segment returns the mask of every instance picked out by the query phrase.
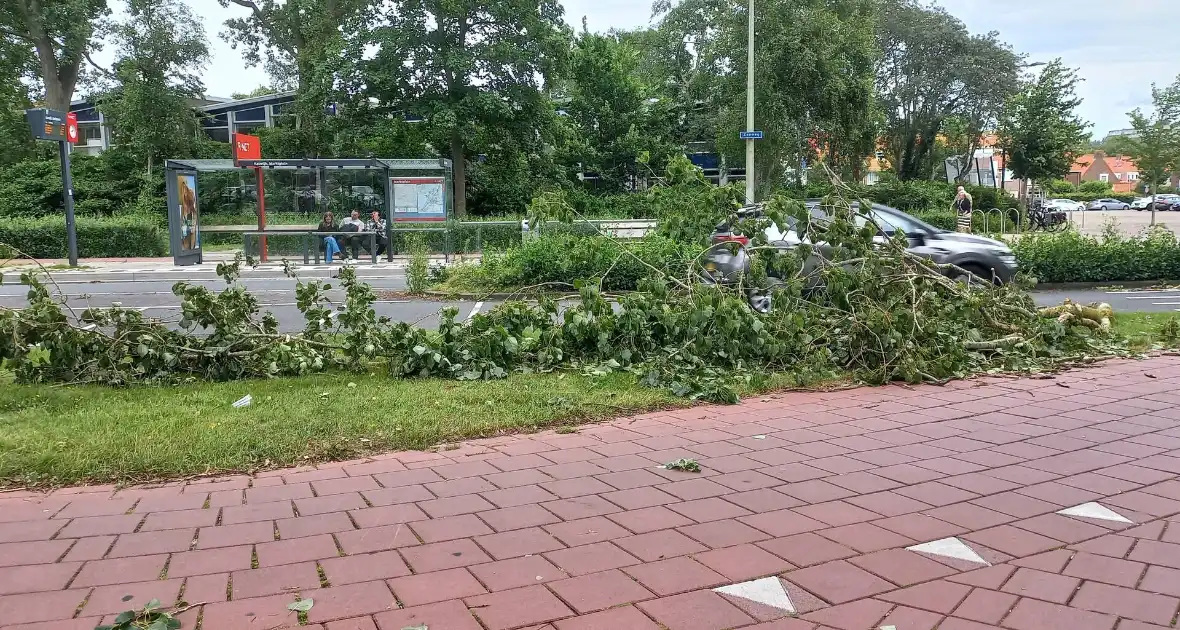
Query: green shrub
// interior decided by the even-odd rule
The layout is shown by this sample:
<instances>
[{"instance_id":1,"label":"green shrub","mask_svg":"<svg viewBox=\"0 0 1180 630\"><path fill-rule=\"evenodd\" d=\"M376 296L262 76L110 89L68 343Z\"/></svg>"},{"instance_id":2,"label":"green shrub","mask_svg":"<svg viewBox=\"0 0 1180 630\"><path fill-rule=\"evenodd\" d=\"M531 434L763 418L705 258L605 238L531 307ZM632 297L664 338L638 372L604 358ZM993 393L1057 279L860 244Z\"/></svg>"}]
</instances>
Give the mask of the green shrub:
<instances>
[{"instance_id":1,"label":"green shrub","mask_svg":"<svg viewBox=\"0 0 1180 630\"><path fill-rule=\"evenodd\" d=\"M1012 245L1022 270L1042 282L1052 283L1073 282L1101 282L1171 280L1180 279L1180 243L1173 233L1159 226L1140 237L1125 237L1110 229L1100 238L1070 231L1054 234L1026 235L1014 241Z\"/></svg>"},{"instance_id":2,"label":"green shrub","mask_svg":"<svg viewBox=\"0 0 1180 630\"><path fill-rule=\"evenodd\" d=\"M549 283L563 283L571 286L583 283L596 283L600 280L605 290L633 290L640 280L653 275L655 268L673 275L682 275L691 260L700 253L700 247L653 235L632 242L622 242L603 237L589 237L570 234L544 234L501 252L486 252L481 264L458 268L452 273L449 287L459 290L503 290Z\"/></svg>"},{"instance_id":3,"label":"green shrub","mask_svg":"<svg viewBox=\"0 0 1180 630\"><path fill-rule=\"evenodd\" d=\"M1109 182L1097 181L1084 181L1078 188L1078 192L1097 195L1106 196L1113 192L1112 186Z\"/></svg>"},{"instance_id":4,"label":"green shrub","mask_svg":"<svg viewBox=\"0 0 1180 630\"><path fill-rule=\"evenodd\" d=\"M72 158L71 174L73 179L76 212L80 215L108 216L122 210L133 203L144 185L163 194L163 178L158 172L150 179L120 151L112 150L97 156L75 154ZM0 169L0 217L22 217L61 216L64 212L64 205L59 160L54 157L49 159L21 161Z\"/></svg>"},{"instance_id":5,"label":"green shrub","mask_svg":"<svg viewBox=\"0 0 1180 630\"><path fill-rule=\"evenodd\" d=\"M161 227L152 218L130 215L110 218L78 217L76 223L79 256L83 258L118 257L153 257L166 256L168 249L167 230ZM67 238L64 217L43 217L39 218L0 218L0 243L7 243L33 258L65 258L67 254Z\"/></svg>"},{"instance_id":6,"label":"green shrub","mask_svg":"<svg viewBox=\"0 0 1180 630\"><path fill-rule=\"evenodd\" d=\"M428 252L424 243L420 237L411 239L409 246L411 257L406 273L408 290L411 294L420 295L425 293L429 279L429 265Z\"/></svg>"},{"instance_id":7,"label":"green shrub","mask_svg":"<svg viewBox=\"0 0 1180 630\"><path fill-rule=\"evenodd\" d=\"M1078 192L1078 188L1070 181L1062 179L1057 179L1049 181L1044 187L1047 195L1063 197Z\"/></svg>"}]
</instances>

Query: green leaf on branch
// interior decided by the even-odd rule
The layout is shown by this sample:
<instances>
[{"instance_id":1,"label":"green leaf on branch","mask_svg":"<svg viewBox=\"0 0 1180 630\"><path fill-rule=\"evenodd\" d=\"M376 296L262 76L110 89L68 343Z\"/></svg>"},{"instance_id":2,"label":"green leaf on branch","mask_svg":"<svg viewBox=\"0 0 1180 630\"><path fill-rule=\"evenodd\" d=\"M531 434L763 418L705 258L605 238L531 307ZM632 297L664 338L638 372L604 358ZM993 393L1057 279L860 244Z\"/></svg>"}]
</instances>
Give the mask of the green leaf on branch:
<instances>
[{"instance_id":1,"label":"green leaf on branch","mask_svg":"<svg viewBox=\"0 0 1180 630\"><path fill-rule=\"evenodd\" d=\"M675 470L684 472L701 473L701 468L698 462L694 459L683 459L683 458L665 464L663 467L668 470Z\"/></svg>"}]
</instances>

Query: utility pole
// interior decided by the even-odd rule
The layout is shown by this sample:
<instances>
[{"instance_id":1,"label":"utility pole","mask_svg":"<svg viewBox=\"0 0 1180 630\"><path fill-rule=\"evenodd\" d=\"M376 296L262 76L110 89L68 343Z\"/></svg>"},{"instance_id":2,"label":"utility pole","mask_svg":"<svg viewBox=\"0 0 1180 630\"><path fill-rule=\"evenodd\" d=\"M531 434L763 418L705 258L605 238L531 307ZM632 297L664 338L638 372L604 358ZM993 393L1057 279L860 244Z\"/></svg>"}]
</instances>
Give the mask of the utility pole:
<instances>
[{"instance_id":1,"label":"utility pole","mask_svg":"<svg viewBox=\"0 0 1180 630\"><path fill-rule=\"evenodd\" d=\"M61 173L63 184L63 198L64 202L67 234L67 254L70 267L78 267L78 255L74 198L70 160L71 140L58 141ZM74 134L76 137L76 123L74 123Z\"/></svg>"},{"instance_id":2,"label":"utility pole","mask_svg":"<svg viewBox=\"0 0 1180 630\"><path fill-rule=\"evenodd\" d=\"M748 17L748 44L746 130L751 131L755 129L754 124L754 59L755 55L754 46L755 27L754 16L754 0L749 0ZM746 185L745 199L746 205L752 205L755 201L755 191L754 170L755 152L754 137L746 137L745 181Z\"/></svg>"}]
</instances>

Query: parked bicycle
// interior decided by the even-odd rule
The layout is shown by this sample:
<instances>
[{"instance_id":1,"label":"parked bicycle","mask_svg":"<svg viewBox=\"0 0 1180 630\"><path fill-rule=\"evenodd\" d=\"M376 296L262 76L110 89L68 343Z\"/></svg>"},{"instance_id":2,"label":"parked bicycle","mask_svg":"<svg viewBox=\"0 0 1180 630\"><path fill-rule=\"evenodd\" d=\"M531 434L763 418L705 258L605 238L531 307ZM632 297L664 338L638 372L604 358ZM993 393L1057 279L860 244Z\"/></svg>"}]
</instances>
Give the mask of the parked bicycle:
<instances>
[{"instance_id":1,"label":"parked bicycle","mask_svg":"<svg viewBox=\"0 0 1180 630\"><path fill-rule=\"evenodd\" d=\"M1055 232L1065 229L1068 221L1066 212L1047 205L1041 198L1037 197L1030 201L1028 209L1028 224L1030 231L1040 230L1048 232Z\"/></svg>"}]
</instances>

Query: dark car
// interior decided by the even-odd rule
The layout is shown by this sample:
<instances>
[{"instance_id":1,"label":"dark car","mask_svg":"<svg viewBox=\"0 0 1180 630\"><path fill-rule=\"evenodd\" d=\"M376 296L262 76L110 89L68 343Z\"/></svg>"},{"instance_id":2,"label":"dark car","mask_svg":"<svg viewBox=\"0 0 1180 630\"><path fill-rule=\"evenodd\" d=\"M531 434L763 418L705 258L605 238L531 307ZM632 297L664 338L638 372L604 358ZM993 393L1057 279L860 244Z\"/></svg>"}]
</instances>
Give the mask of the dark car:
<instances>
[{"instance_id":1,"label":"dark car","mask_svg":"<svg viewBox=\"0 0 1180 630\"><path fill-rule=\"evenodd\" d=\"M969 280L990 279L1002 283L1010 282L1017 270L1017 259L1008 244L981 236L941 230L895 208L874 204L871 213L873 219L884 232L875 238L883 240L899 231L904 233L909 241L909 251L939 263L951 263L970 274L957 279ZM733 234L731 224L724 222L716 226L712 239L714 245L705 256L703 279L707 283L736 284L744 278L750 263L747 237ZM767 241L779 248L790 249L803 242L795 232L793 219L785 231L773 224L764 231ZM763 313L770 309L770 296L767 290L752 290L749 295L750 306ZM808 200L807 205L815 221L828 219L818 200ZM741 209L737 215L742 218L763 216L759 205ZM807 276L818 267L818 261L808 260L802 273ZM824 243L817 243L815 251L821 254L827 249ZM863 224L864 218L858 215L857 220Z\"/></svg>"},{"instance_id":2,"label":"dark car","mask_svg":"<svg viewBox=\"0 0 1180 630\"><path fill-rule=\"evenodd\" d=\"M1170 194L1160 194L1155 196L1155 210L1160 211L1175 211L1180 210L1180 195Z\"/></svg>"},{"instance_id":3,"label":"dark car","mask_svg":"<svg viewBox=\"0 0 1180 630\"><path fill-rule=\"evenodd\" d=\"M1085 210L1111 211L1122 210L1129 210L1131 206L1127 203L1114 199L1098 199L1089 203Z\"/></svg>"}]
</instances>

